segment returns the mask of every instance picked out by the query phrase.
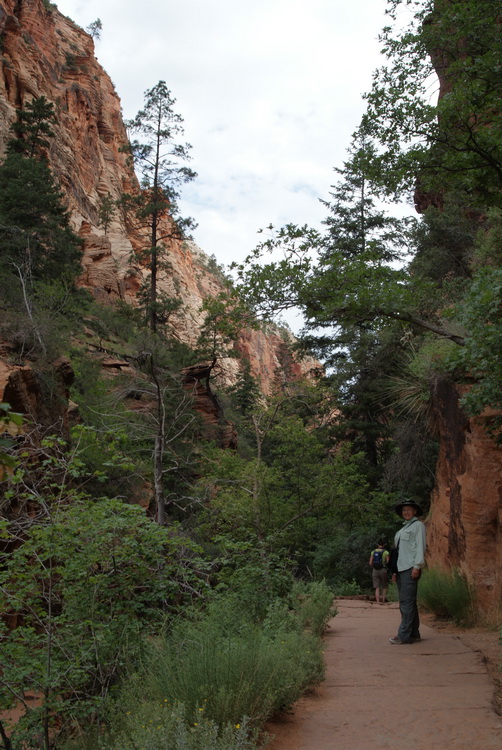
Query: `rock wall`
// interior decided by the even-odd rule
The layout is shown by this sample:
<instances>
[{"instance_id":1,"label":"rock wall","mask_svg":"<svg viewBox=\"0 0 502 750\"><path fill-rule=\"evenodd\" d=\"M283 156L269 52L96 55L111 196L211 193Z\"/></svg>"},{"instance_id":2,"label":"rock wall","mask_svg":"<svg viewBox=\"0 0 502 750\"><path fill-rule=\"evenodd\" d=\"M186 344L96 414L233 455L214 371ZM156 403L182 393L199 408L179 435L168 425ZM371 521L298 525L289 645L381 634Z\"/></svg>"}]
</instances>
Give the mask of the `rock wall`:
<instances>
[{"instance_id":1,"label":"rock wall","mask_svg":"<svg viewBox=\"0 0 502 750\"><path fill-rule=\"evenodd\" d=\"M450 383L444 381L438 384L435 393L435 406L440 428L440 448L436 473L436 484L431 501L431 509L427 525L428 530L427 561L429 566L460 568L474 587L479 608L487 618L496 622L499 618L502 601L502 449L490 436L486 429L486 423L491 414L487 412L474 419L467 418L459 403L461 393Z\"/></svg>"},{"instance_id":2,"label":"rock wall","mask_svg":"<svg viewBox=\"0 0 502 750\"><path fill-rule=\"evenodd\" d=\"M146 272L136 253L143 246L140 234L117 211L106 233L99 226L99 208L101 199L107 195L116 200L124 192L133 193L139 189L134 173L120 150L127 142L127 133L122 119L120 100L109 77L96 60L93 39L52 5L41 0L0 0L0 157L3 152L16 111L33 98L43 95L54 104L58 122L49 155L50 164L65 192L74 228L84 240L83 271L81 281L101 301L121 299L133 304ZM175 317L174 333L183 343L196 343L203 317L200 308L204 299L220 292L223 287L220 278L208 269L208 258L193 244L172 241L168 248L171 271L159 278L159 290L182 298L182 312ZM281 360L277 347L284 345L277 334L269 335L261 331L243 331L239 348L250 360L253 373L261 381L263 390L269 392L277 372L281 370ZM221 378L227 382L234 382L238 369L238 362L229 358L222 363ZM314 363L297 364L297 371L308 371Z\"/></svg>"}]
</instances>

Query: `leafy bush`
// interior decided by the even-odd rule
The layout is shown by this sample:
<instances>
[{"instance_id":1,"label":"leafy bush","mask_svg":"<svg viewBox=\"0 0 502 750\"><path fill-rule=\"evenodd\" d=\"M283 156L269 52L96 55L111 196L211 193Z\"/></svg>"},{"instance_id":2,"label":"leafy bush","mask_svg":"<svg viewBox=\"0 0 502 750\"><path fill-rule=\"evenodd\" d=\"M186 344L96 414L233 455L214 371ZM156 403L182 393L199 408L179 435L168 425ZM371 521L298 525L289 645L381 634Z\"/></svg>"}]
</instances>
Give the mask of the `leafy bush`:
<instances>
[{"instance_id":1,"label":"leafy bush","mask_svg":"<svg viewBox=\"0 0 502 750\"><path fill-rule=\"evenodd\" d=\"M205 717L205 707L199 707L189 716L182 704L170 704L168 701L142 703L136 711L122 711L115 719L118 729L117 735L101 737L93 735L90 744L80 739L65 746L65 750L136 750L170 750L174 748L183 748L183 750L255 750L258 745L257 730L252 730L245 719L241 722L220 727L213 721Z\"/></svg>"},{"instance_id":2,"label":"leafy bush","mask_svg":"<svg viewBox=\"0 0 502 750\"><path fill-rule=\"evenodd\" d=\"M177 619L169 633L151 640L142 666L115 693L109 712L109 726L106 734L92 730L65 746L65 750L101 750L143 748L147 750L160 750L177 747L192 750L251 750L258 747L258 735L263 746L262 724L276 711L293 703L309 685L321 681L324 669L320 640L314 631L320 632L332 612L332 595L325 583L295 585L289 596L275 598L261 623L251 620L244 608L235 607L239 595L219 595L209 602L203 612L193 609Z\"/></svg>"},{"instance_id":3,"label":"leafy bush","mask_svg":"<svg viewBox=\"0 0 502 750\"><path fill-rule=\"evenodd\" d=\"M295 582L291 595L291 606L302 628L310 632L315 635L322 635L326 627L329 618L336 614L336 609L333 609L333 593L324 581L311 583L299 582Z\"/></svg>"},{"instance_id":4,"label":"leafy bush","mask_svg":"<svg viewBox=\"0 0 502 750\"><path fill-rule=\"evenodd\" d=\"M278 598L287 597L294 584L290 561L281 553L271 552L263 542L249 535L247 541L237 541L225 535L214 537L214 543L218 544L216 563L218 567L218 591L228 603L232 599L232 606L228 608L234 621L237 612L246 619L256 622L262 621L266 614L270 605Z\"/></svg>"},{"instance_id":5,"label":"leafy bush","mask_svg":"<svg viewBox=\"0 0 502 750\"><path fill-rule=\"evenodd\" d=\"M354 580L349 581L342 581L334 583L333 590L334 596L356 596L361 594L362 590L358 583Z\"/></svg>"},{"instance_id":6,"label":"leafy bush","mask_svg":"<svg viewBox=\"0 0 502 750\"><path fill-rule=\"evenodd\" d=\"M125 504L118 500L102 499L92 503L88 498L73 496L70 504L51 510L46 506L38 510L45 515L44 520L33 524L29 535L20 546L0 558L0 607L17 626L12 630L0 622L0 661L2 665L2 685L0 689L0 710L14 706L17 697L30 693L44 695L40 708L30 708L14 728L15 741L27 747L49 747L48 737L66 729L76 721L87 722L98 713L117 678L141 656L145 637L161 629L167 606L182 606L186 599L184 590L195 590L197 575L192 573L190 560L197 551L186 539L151 522L140 507ZM0 532L10 545L18 543L16 525L1 521Z\"/></svg>"},{"instance_id":7,"label":"leafy bush","mask_svg":"<svg viewBox=\"0 0 502 750\"><path fill-rule=\"evenodd\" d=\"M430 569L425 571L421 579L418 592L418 604L426 610L432 612L439 618L451 619L457 624L462 624L466 625L472 622L474 617L473 606L473 590L462 574L454 568L449 571L437 569Z\"/></svg>"},{"instance_id":8,"label":"leafy bush","mask_svg":"<svg viewBox=\"0 0 502 750\"><path fill-rule=\"evenodd\" d=\"M203 613L193 611L191 618L185 615L177 620L168 634L150 641L143 667L130 677L115 697L110 730L110 744L102 747L139 747L160 749L168 742L187 742L175 746L190 748L246 749L255 747L256 734L271 715L294 702L308 686L321 680L324 668L319 637L302 629L306 623L311 630L320 630L330 614L332 597L325 584L315 584L309 603L309 587L301 584L291 597L295 610L287 597L275 598L262 623L252 622L244 610L235 609L235 597L219 596L210 602ZM83 739L78 748L87 748Z\"/></svg>"}]
</instances>

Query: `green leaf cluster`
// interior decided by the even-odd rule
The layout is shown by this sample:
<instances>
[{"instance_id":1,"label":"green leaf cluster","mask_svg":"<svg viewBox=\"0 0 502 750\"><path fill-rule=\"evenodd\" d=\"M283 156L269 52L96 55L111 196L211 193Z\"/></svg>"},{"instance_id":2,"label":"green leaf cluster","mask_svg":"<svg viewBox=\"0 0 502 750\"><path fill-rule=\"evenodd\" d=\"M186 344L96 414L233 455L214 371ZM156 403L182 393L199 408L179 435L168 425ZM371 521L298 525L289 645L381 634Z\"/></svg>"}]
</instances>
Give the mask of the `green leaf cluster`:
<instances>
[{"instance_id":1,"label":"green leaf cluster","mask_svg":"<svg viewBox=\"0 0 502 750\"><path fill-rule=\"evenodd\" d=\"M14 730L15 735L41 746L44 730L59 731L78 715L81 720L93 714L127 664L132 665L141 655L147 634L158 631L166 609L177 608L185 596L186 587L200 587L202 581L192 566L199 553L186 537L171 533L151 522L141 508L113 499L91 500L85 496L53 509L44 520L33 525L22 544L2 555L2 571L0 575L0 598L2 609L16 628L10 629L3 623L0 649L2 657L2 688L0 694L4 708L11 707L18 698L30 692L43 695L42 709L29 709ZM4 542L8 545L17 541L16 527L3 522Z\"/></svg>"}]
</instances>

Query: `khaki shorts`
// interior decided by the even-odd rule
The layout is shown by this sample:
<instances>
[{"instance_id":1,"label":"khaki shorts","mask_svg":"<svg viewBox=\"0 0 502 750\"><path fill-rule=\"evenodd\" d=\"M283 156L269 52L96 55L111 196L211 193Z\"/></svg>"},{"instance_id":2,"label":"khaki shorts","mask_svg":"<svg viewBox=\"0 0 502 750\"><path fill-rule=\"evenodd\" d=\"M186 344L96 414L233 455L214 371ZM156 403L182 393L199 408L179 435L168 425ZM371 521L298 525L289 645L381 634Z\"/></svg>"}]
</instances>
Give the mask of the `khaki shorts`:
<instances>
[{"instance_id":1,"label":"khaki shorts","mask_svg":"<svg viewBox=\"0 0 502 750\"><path fill-rule=\"evenodd\" d=\"M383 568L377 570L372 568L372 575L373 587L374 589L381 588L388 588L388 573L387 569Z\"/></svg>"}]
</instances>

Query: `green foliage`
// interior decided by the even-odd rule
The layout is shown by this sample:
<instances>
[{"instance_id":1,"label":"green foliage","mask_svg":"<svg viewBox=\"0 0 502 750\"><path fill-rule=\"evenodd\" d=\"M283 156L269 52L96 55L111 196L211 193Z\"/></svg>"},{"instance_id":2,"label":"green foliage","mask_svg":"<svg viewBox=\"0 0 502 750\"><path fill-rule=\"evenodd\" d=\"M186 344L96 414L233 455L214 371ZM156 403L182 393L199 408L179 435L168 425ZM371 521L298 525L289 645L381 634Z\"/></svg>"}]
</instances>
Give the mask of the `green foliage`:
<instances>
[{"instance_id":1,"label":"green foliage","mask_svg":"<svg viewBox=\"0 0 502 750\"><path fill-rule=\"evenodd\" d=\"M204 717L204 706L199 707L190 714L182 704L172 705L167 701L148 702L144 700L139 705L135 704L132 711L121 711L117 720L117 733L103 740L99 735L92 739L92 750L109 750L113 747L122 750L136 750L139 746L143 750L167 750L171 748L182 748L186 750L258 750L258 731L251 729L246 719L236 724L228 724L220 728L215 721ZM90 746L86 745L81 742L74 742L63 750L90 750Z\"/></svg>"},{"instance_id":2,"label":"green foliage","mask_svg":"<svg viewBox=\"0 0 502 750\"><path fill-rule=\"evenodd\" d=\"M117 301L112 304L103 304L93 301L86 311L85 323L87 328L95 334L95 341L90 341L98 346L112 349L118 354L134 354L134 345L142 325L142 317L137 309L122 301Z\"/></svg>"},{"instance_id":3,"label":"green foliage","mask_svg":"<svg viewBox=\"0 0 502 750\"><path fill-rule=\"evenodd\" d=\"M253 624L262 621L268 608L275 599L286 597L293 587L294 581L292 563L280 549L275 550L261 540L253 538L238 542L229 534L212 537L210 545L205 539L201 542L212 556L214 569L213 578L215 589L229 605L228 612L232 613L232 621L236 618Z\"/></svg>"},{"instance_id":4,"label":"green foliage","mask_svg":"<svg viewBox=\"0 0 502 750\"><path fill-rule=\"evenodd\" d=\"M154 333L163 315L169 316L173 311L170 297L166 300L161 299L157 285L157 276L162 267L163 258L167 255L163 240L176 238L181 240L194 225L193 219L184 219L179 216L177 202L181 185L196 178L196 172L179 163L189 159L190 144L177 143L176 139L183 134L183 118L174 111L175 100L163 80L146 92L144 107L127 125L130 132L139 135L143 140L134 140L129 143L127 150L142 178L142 189L139 195L123 195L122 205L126 212L132 210L136 218L144 229L145 243L143 254L151 273L145 291L148 302L144 307L149 326ZM162 235L161 226L168 231ZM169 304L166 310L164 302Z\"/></svg>"},{"instance_id":5,"label":"green foliage","mask_svg":"<svg viewBox=\"0 0 502 750\"><path fill-rule=\"evenodd\" d=\"M413 241L415 249L414 256L410 264L410 272L435 281L443 290L443 294L447 293L446 282L454 278L466 279L470 277L473 251L477 232L482 225L481 218L472 209L466 196L448 193L444 196L440 209L432 204L424 211L421 221L416 223L413 235ZM450 301L446 296L446 304Z\"/></svg>"},{"instance_id":6,"label":"green foliage","mask_svg":"<svg viewBox=\"0 0 502 750\"><path fill-rule=\"evenodd\" d=\"M106 235L108 230L108 229L116 213L117 209L116 201L114 201L110 194L106 194L101 197L98 209L98 225L103 228Z\"/></svg>"},{"instance_id":7,"label":"green foliage","mask_svg":"<svg viewBox=\"0 0 502 750\"><path fill-rule=\"evenodd\" d=\"M479 414L487 407L500 409L502 405L502 367L499 354L502 346L502 269L488 266L479 269L474 276L468 292L457 308L457 314L461 322L469 332L463 348L452 357L452 364L460 366L466 377L474 381L472 386L462 400L470 414Z\"/></svg>"},{"instance_id":8,"label":"green foliage","mask_svg":"<svg viewBox=\"0 0 502 750\"><path fill-rule=\"evenodd\" d=\"M296 584L282 595L273 597L258 619L250 618L246 589L235 588L228 594L213 596L204 611L198 607L176 619L171 630L162 637L149 640L149 653L139 670L124 682L109 705L107 730L99 733L84 733L80 739L66 746L67 750L87 750L91 748L136 747L135 742L146 748L172 747L161 743L177 742L188 748L224 750L253 750L263 742L263 723L278 709L290 705L307 685L322 679L323 667L320 636L329 617L336 613L332 610L332 595L324 583L311 585Z\"/></svg>"},{"instance_id":9,"label":"green foliage","mask_svg":"<svg viewBox=\"0 0 502 750\"><path fill-rule=\"evenodd\" d=\"M17 112L18 118L12 127L14 137L8 143L7 155L0 169L0 282L5 292L3 300L2 335L12 342L23 358L28 354L44 355L50 358L60 353L62 347L56 343L64 328L64 321L72 317L73 310L69 300L76 276L80 272L81 240L73 233L63 201L63 194L58 188L44 157L54 130L55 115L53 105L42 96Z\"/></svg>"},{"instance_id":10,"label":"green foliage","mask_svg":"<svg viewBox=\"0 0 502 750\"><path fill-rule=\"evenodd\" d=\"M336 609L332 609L333 599L333 593L324 581L310 582L296 581L293 586L290 599L292 608L303 630L310 632L315 635L321 636L325 631L329 619L337 614Z\"/></svg>"},{"instance_id":11,"label":"green foliage","mask_svg":"<svg viewBox=\"0 0 502 750\"><path fill-rule=\"evenodd\" d=\"M476 239L473 260L474 267L489 265L498 267L502 266L502 210L497 208L491 208L486 211L484 221L479 230Z\"/></svg>"},{"instance_id":12,"label":"green foliage","mask_svg":"<svg viewBox=\"0 0 502 750\"><path fill-rule=\"evenodd\" d=\"M44 154L50 143L50 138L54 137L55 133L53 127L57 123L53 104L47 100L44 95L27 102L25 109L17 109L17 118L11 127L14 137L8 141L8 152L20 154L29 159L39 158Z\"/></svg>"},{"instance_id":13,"label":"green foliage","mask_svg":"<svg viewBox=\"0 0 502 750\"><path fill-rule=\"evenodd\" d=\"M399 252L406 244L408 236L407 225L412 223L410 219L400 220L387 214L376 205L377 188L370 176L372 163L376 157L376 148L374 143L369 137L363 124L354 133L351 144L347 151L349 158L344 163L343 168L335 168L335 172L339 175L339 180L332 188L331 196L332 201L323 201L330 213L324 222L328 228L328 239L323 254L328 260L333 250L338 252L342 257L353 258L370 250L372 255L386 262L394 261L399 258Z\"/></svg>"},{"instance_id":14,"label":"green foliage","mask_svg":"<svg viewBox=\"0 0 502 750\"><path fill-rule=\"evenodd\" d=\"M234 346L242 329L246 327L258 328L258 324L248 306L232 288L229 288L215 297L208 297L204 299L201 311L204 315L204 321L201 327L197 343L197 352L200 357L212 360L220 357L238 356Z\"/></svg>"},{"instance_id":15,"label":"green foliage","mask_svg":"<svg viewBox=\"0 0 502 750\"><path fill-rule=\"evenodd\" d=\"M371 588L371 574L368 565L368 561L371 551L374 547L376 537L384 531L390 537L389 529L393 530L390 522L383 515L378 523L369 524L367 528L331 528L330 533L325 535L318 543L311 556L310 567L316 579L324 577L330 587L336 595L358 594Z\"/></svg>"},{"instance_id":16,"label":"green foliage","mask_svg":"<svg viewBox=\"0 0 502 750\"><path fill-rule=\"evenodd\" d=\"M431 435L435 435L437 431L436 418L432 396L435 386L447 370L448 357L456 354L456 347L451 342L425 338L419 348L411 347L398 372L388 379L388 383L386 391L387 403L393 410L398 417L403 416L413 422L422 424Z\"/></svg>"},{"instance_id":17,"label":"green foliage","mask_svg":"<svg viewBox=\"0 0 502 750\"><path fill-rule=\"evenodd\" d=\"M207 509L199 515L200 531L205 535L224 535L240 541L248 541L250 537L269 541L274 549L300 549L315 532L316 521L332 502L333 473L331 463L316 431L307 429L298 416L288 416L282 412L289 399L280 399L270 410L265 409L253 415L255 444L254 453L246 456L223 451L206 450L199 490L200 496L207 499Z\"/></svg>"},{"instance_id":18,"label":"green foliage","mask_svg":"<svg viewBox=\"0 0 502 750\"><path fill-rule=\"evenodd\" d=\"M261 398L261 392L257 380L252 374L249 360L245 359L235 383L229 390L238 411L244 416L248 416L255 410L259 403Z\"/></svg>"},{"instance_id":19,"label":"green foliage","mask_svg":"<svg viewBox=\"0 0 502 750\"><path fill-rule=\"evenodd\" d=\"M325 202L332 214L324 221L329 230L323 234L315 230L290 224L283 227L257 247L244 263L236 266L239 282L238 291L256 311L269 316L288 308L299 307L305 315L307 331L314 331L308 343L312 346L318 338L324 354L346 351L347 341L387 327L394 321L406 326L429 330L461 343L462 337L449 330L447 323L438 316L434 284L428 278L411 276L404 264L404 252L411 240L412 220L398 220L387 215L375 205L380 189L370 174L370 163L374 149L363 127L356 134L343 169L338 169L341 178L332 192L333 204ZM263 263L264 255L279 252L282 260ZM319 329L327 329L328 333L319 338Z\"/></svg>"},{"instance_id":20,"label":"green foliage","mask_svg":"<svg viewBox=\"0 0 502 750\"><path fill-rule=\"evenodd\" d=\"M429 497L435 482L435 469L437 461L439 447L438 438L432 438L427 426L419 421L407 419L397 423L392 433L392 446L383 468L381 484L385 491L402 495L409 494L415 497L425 498Z\"/></svg>"},{"instance_id":21,"label":"green foliage","mask_svg":"<svg viewBox=\"0 0 502 750\"><path fill-rule=\"evenodd\" d=\"M474 614L474 592L471 586L457 568L453 568L448 571L433 568L424 571L418 590L418 599L419 605L428 611L433 612L438 618L451 619L458 625L468 625L473 622Z\"/></svg>"},{"instance_id":22,"label":"green foliage","mask_svg":"<svg viewBox=\"0 0 502 750\"><path fill-rule=\"evenodd\" d=\"M54 179L46 163L17 153L9 153L0 169L0 238L3 250L0 271L14 279L22 274L28 286L31 280L53 280L59 278L73 279L80 270L81 242L70 228L68 213L62 203L63 196L56 186Z\"/></svg>"},{"instance_id":23,"label":"green foliage","mask_svg":"<svg viewBox=\"0 0 502 750\"><path fill-rule=\"evenodd\" d=\"M170 534L147 519L142 508L125 505L119 500L102 499L94 502L84 497L72 496L71 504L45 510L45 519L32 526L28 537L13 551L3 555L0 588L1 609L20 621L12 632L2 626L2 682L1 699L4 708L11 706L18 697L30 692L43 695L42 707L29 709L13 730L16 741L49 746L41 739L47 731L66 730L68 722L88 720L95 713L126 664L133 664L142 653L144 637L159 628L165 607L175 608L181 603L187 582L192 588L199 585L191 567L191 559L197 551L185 538ZM3 523L6 541L17 541L16 527Z\"/></svg>"},{"instance_id":24,"label":"green foliage","mask_svg":"<svg viewBox=\"0 0 502 750\"><path fill-rule=\"evenodd\" d=\"M93 39L101 39L102 24L101 20L102 19L98 18L89 24L86 28L86 30L90 35Z\"/></svg>"},{"instance_id":25,"label":"green foliage","mask_svg":"<svg viewBox=\"0 0 502 750\"><path fill-rule=\"evenodd\" d=\"M372 90L366 95L369 108L364 122L370 133L383 147L374 167L381 183L390 194L397 195L414 189L418 174L422 190L443 193L445 189L465 191L485 203L499 202L502 172L502 156L500 138L500 109L497 104L501 94L502 45L498 28L498 5L482 0L463 0L438 4L430 0L412 3L407 0L390 0L388 13L393 23L384 29L381 38L389 63L375 72ZM442 95L436 104L431 103L431 84L435 70L441 77L443 85ZM411 22L406 26L403 22L403 10L406 5L411 9Z\"/></svg>"},{"instance_id":26,"label":"green foliage","mask_svg":"<svg viewBox=\"0 0 502 750\"><path fill-rule=\"evenodd\" d=\"M342 597L343 596L357 596L363 594L362 590L360 586L356 581L352 579L351 581L347 581L337 582L333 587L333 592L334 596Z\"/></svg>"},{"instance_id":27,"label":"green foliage","mask_svg":"<svg viewBox=\"0 0 502 750\"><path fill-rule=\"evenodd\" d=\"M35 355L45 394L53 374L45 363L64 347L70 351L76 376L72 392L82 423L71 429L70 439L37 436L31 429L19 440L20 421L0 408L0 433L14 432L0 448L12 463L12 473L3 483L2 562L0 573L0 602L18 628L2 631L3 707L27 689L42 694L42 707L30 710L15 731L17 745L48 748L69 727L83 735L72 747L161 748L182 745L193 750L252 750L264 720L278 708L286 706L323 673L318 639L330 615L332 594L354 595L371 589L368 557L378 538L392 539L396 526L394 499L403 488L425 501L431 488L437 444L431 436L433 391L441 378L451 377L471 385L462 402L471 414L500 407L500 243L499 37L492 4L463 0L441 4L427 1L389 0L390 18L406 7L414 12L411 30L382 32L390 65L376 74L365 117L331 188L323 232L291 223L271 234L239 269L239 294L227 278L225 294L204 303L205 320L195 354L168 335L181 310L177 287L160 293L157 274L170 275L168 244L190 229L176 208L181 185L196 175L184 165L191 147L179 143L183 124L164 81L145 93L145 106L128 125L135 139L127 149L142 177L141 193L120 199L125 221L145 238L139 260L151 274L136 310L124 304L102 307L74 292L81 251L44 158L55 125L53 107L41 97L20 112L0 175L0 281L3 289L2 334L9 333L19 359ZM179 373L197 359L231 356L239 330L255 325L253 309L269 314L297 305L307 318L303 346L326 361L327 376L309 387L294 380L290 342L278 356L281 370L274 398L261 398L248 362L224 397L235 409L240 449L225 452L206 441ZM433 610L468 622L471 593L459 574L439 575L442 590L429 570L420 582ZM381 195L397 196L413 187L419 169L419 193L431 191L432 204L419 222L396 221L382 209ZM112 378L103 376L98 360L83 354L74 334L84 320L87 345L130 364ZM426 96L429 49L446 76L445 95L435 107ZM99 205L99 225L107 232L117 207L109 195ZM121 503L115 495L150 506L162 526L153 524L141 509ZM84 731L105 716L111 718L109 733ZM180 519L200 549L177 528ZM312 585L294 581L294 575L315 580Z\"/></svg>"},{"instance_id":28,"label":"green foliage","mask_svg":"<svg viewBox=\"0 0 502 750\"><path fill-rule=\"evenodd\" d=\"M203 715L213 720L220 726L240 724L246 716L252 726L260 726L278 709L290 705L310 683L320 681L323 669L319 638L302 630L302 621L278 599L271 604L262 624L251 623L242 612L234 611L234 599L218 598L210 606L205 614L191 621L180 621L168 637L157 641L152 647L145 674L139 674L135 685L139 696L146 696L157 701L181 702L190 713L202 708ZM329 601L311 606L311 610L305 614L308 605L303 601L303 621L315 621L319 628L329 612L332 598L329 593ZM308 591L304 588L301 596L308 597ZM317 601L321 598L317 591Z\"/></svg>"}]
</instances>

